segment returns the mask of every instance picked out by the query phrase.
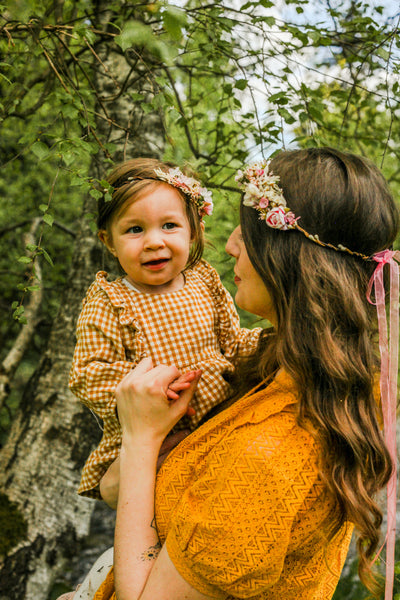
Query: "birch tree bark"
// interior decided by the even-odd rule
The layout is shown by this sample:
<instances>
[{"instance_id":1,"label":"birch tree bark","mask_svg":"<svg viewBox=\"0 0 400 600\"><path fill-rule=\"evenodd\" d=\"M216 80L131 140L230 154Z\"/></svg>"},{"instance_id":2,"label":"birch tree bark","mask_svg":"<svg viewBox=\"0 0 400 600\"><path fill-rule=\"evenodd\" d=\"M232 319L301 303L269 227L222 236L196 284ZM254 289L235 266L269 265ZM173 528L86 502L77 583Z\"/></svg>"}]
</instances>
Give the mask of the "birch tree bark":
<instances>
[{"instance_id":1,"label":"birch tree bark","mask_svg":"<svg viewBox=\"0 0 400 600\"><path fill-rule=\"evenodd\" d=\"M20 409L5 446L0 453L0 527L3 538L0 561L0 600L46 600L54 580L65 568L78 551L80 540L87 535L94 502L78 496L76 492L82 466L90 451L98 441L100 432L93 418L68 390L68 377L75 341L75 326L82 299L97 270L102 267L102 253L85 214L93 211L93 198L87 197L85 204L75 245L74 259L66 288L60 291L61 307L53 325L47 349L23 396ZM96 135L101 146L111 141L115 144L116 152L112 157L105 151L101 159L93 160L92 173L95 178L102 177L110 164L110 160L141 155L160 156L163 148L163 129L161 119L152 112L145 113L122 93L126 89L147 96L152 94L151 83L142 58L138 56L124 56L114 44L107 42L97 48L93 60L93 80L99 100ZM98 0L96 13L101 16L95 27L107 30L112 16L107 11L107 1Z\"/></svg>"}]
</instances>

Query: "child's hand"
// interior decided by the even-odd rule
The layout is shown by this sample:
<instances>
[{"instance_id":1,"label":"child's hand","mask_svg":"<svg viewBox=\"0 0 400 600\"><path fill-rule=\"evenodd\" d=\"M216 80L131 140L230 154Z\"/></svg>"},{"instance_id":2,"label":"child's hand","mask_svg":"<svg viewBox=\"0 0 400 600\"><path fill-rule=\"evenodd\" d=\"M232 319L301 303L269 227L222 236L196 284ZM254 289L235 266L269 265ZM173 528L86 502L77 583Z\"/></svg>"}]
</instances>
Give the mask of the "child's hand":
<instances>
[{"instance_id":1,"label":"child's hand","mask_svg":"<svg viewBox=\"0 0 400 600\"><path fill-rule=\"evenodd\" d=\"M182 374L179 378L172 382L169 386L166 393L169 400L178 400L180 392L189 388L191 384L192 377L191 372ZM189 406L186 413L187 416L193 416L195 413L195 409Z\"/></svg>"},{"instance_id":2,"label":"child's hand","mask_svg":"<svg viewBox=\"0 0 400 600\"><path fill-rule=\"evenodd\" d=\"M179 397L179 392L190 387L191 379L189 372L181 375L175 380L170 384L167 390L167 397L171 400L177 400Z\"/></svg>"}]
</instances>

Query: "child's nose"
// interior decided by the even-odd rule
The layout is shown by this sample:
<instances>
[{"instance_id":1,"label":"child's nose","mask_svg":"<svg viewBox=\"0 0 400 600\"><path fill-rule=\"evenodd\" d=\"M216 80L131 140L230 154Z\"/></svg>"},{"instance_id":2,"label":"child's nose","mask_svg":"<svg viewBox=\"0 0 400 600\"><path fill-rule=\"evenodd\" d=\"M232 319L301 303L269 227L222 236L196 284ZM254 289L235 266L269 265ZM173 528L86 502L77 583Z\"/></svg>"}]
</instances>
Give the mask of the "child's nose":
<instances>
[{"instance_id":1,"label":"child's nose","mask_svg":"<svg viewBox=\"0 0 400 600\"><path fill-rule=\"evenodd\" d=\"M162 232L159 230L156 229L152 230L147 230L144 242L144 247L150 249L164 247L165 243Z\"/></svg>"}]
</instances>

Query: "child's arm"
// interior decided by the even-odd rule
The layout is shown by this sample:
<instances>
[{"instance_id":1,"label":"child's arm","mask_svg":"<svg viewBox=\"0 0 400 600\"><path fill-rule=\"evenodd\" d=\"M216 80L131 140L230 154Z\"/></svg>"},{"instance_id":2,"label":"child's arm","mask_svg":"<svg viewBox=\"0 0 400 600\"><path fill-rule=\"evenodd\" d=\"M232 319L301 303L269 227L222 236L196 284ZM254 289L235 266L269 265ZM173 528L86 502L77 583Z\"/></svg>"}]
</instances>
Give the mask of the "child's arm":
<instances>
[{"instance_id":1,"label":"child's arm","mask_svg":"<svg viewBox=\"0 0 400 600\"><path fill-rule=\"evenodd\" d=\"M126 358L126 350L123 343L117 310L108 302L107 298L99 296L85 304L78 321L77 330L77 341L70 376L69 387L78 398L102 419L115 415L115 409L116 405L114 393L118 382L133 368L134 363Z\"/></svg>"}]
</instances>

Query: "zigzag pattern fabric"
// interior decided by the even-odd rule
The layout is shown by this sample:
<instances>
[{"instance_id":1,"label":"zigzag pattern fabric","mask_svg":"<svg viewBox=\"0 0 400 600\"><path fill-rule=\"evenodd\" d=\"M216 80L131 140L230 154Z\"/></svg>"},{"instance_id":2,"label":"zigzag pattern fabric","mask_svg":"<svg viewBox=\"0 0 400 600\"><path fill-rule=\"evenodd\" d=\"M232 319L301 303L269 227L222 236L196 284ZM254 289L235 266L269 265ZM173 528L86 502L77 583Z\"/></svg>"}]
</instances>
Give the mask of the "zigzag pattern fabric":
<instances>
[{"instance_id":1,"label":"zigzag pattern fabric","mask_svg":"<svg viewBox=\"0 0 400 600\"><path fill-rule=\"evenodd\" d=\"M351 524L346 524L332 540L327 541L327 533L335 512L335 506L325 489L318 471L318 448L311 434L296 424L297 389L289 376L282 372L267 388L246 396L199 428L177 446L164 463L158 475L156 490L156 518L160 541L166 543L169 555L180 574L197 590L215 599L251 598L257 600L329 600L333 596L346 556L353 528ZM113 576L111 572L94 600L116 600L113 591Z\"/></svg>"},{"instance_id":2,"label":"zigzag pattern fabric","mask_svg":"<svg viewBox=\"0 0 400 600\"><path fill-rule=\"evenodd\" d=\"M310 434L296 424L297 393L293 381L282 372L267 388L240 400L205 424L182 442L168 458L158 476L156 495L156 517L160 540L166 542L169 555L181 575L197 589L212 598L254 598L258 600L327 600L332 597L345 560L353 526L347 524L329 544L326 535L335 509L332 500L327 495L318 472L318 448Z\"/></svg>"}]
</instances>

